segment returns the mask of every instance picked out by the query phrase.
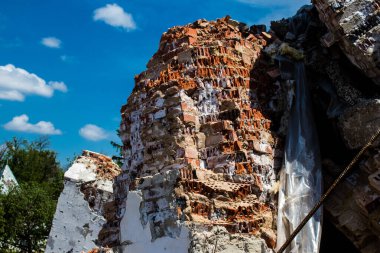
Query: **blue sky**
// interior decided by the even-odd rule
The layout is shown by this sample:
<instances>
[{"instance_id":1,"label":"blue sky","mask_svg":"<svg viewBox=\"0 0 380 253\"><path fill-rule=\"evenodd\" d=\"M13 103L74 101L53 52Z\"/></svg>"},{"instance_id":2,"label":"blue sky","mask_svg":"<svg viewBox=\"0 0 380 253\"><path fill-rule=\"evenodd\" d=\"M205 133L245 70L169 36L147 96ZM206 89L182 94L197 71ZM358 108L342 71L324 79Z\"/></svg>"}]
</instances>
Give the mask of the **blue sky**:
<instances>
[{"instance_id":1,"label":"blue sky","mask_svg":"<svg viewBox=\"0 0 380 253\"><path fill-rule=\"evenodd\" d=\"M147 62L157 49L161 34L171 26L188 24L202 17L211 21L229 14L233 19L250 24L268 23L272 20L293 15L300 6L308 4L309 0L184 0L180 1L138 0L121 1L91 0L0 0L0 142L4 142L14 136L32 140L43 134L50 135L51 148L57 151L62 164L66 164L66 159L87 149L111 155L115 152L109 142L117 139L114 132L118 127L120 119L119 109L126 101L134 85L133 77L144 70Z\"/></svg>"}]
</instances>

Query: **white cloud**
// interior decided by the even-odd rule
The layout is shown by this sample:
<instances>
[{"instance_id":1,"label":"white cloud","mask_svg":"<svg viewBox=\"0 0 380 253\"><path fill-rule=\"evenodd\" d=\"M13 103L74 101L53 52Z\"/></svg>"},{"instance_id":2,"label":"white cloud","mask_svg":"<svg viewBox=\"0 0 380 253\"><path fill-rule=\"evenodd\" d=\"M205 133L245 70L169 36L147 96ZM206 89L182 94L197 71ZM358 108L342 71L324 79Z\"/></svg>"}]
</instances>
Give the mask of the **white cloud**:
<instances>
[{"instance_id":1,"label":"white cloud","mask_svg":"<svg viewBox=\"0 0 380 253\"><path fill-rule=\"evenodd\" d=\"M99 8L94 11L93 19L96 21L104 21L105 23L115 27L121 27L127 30L132 30L136 29L136 25L131 14L126 12L125 12L123 8L116 4L107 4L106 6Z\"/></svg>"},{"instance_id":2,"label":"white cloud","mask_svg":"<svg viewBox=\"0 0 380 253\"><path fill-rule=\"evenodd\" d=\"M24 99L24 95L20 92L16 90L7 90L1 91L0 89L0 99L6 100L17 101L23 101Z\"/></svg>"},{"instance_id":3,"label":"white cloud","mask_svg":"<svg viewBox=\"0 0 380 253\"><path fill-rule=\"evenodd\" d=\"M4 129L12 131L24 132L31 133L35 133L47 135L58 135L62 134L61 130L55 128L53 124L51 122L43 121L39 121L38 123L34 124L29 123L29 117L25 114L21 114L23 115L13 117L13 119L9 122L4 125Z\"/></svg>"},{"instance_id":4,"label":"white cloud","mask_svg":"<svg viewBox=\"0 0 380 253\"><path fill-rule=\"evenodd\" d=\"M66 93L68 91L67 87L64 82L50 81L49 84L54 90L56 90Z\"/></svg>"},{"instance_id":5,"label":"white cloud","mask_svg":"<svg viewBox=\"0 0 380 253\"><path fill-rule=\"evenodd\" d=\"M41 40L41 44L42 44L47 47L52 48L60 48L62 43L62 41L57 38L53 37L46 37Z\"/></svg>"},{"instance_id":6,"label":"white cloud","mask_svg":"<svg viewBox=\"0 0 380 253\"><path fill-rule=\"evenodd\" d=\"M102 128L93 124L87 124L79 130L79 134L84 138L88 140L94 141L98 141L106 139L109 137L109 134Z\"/></svg>"},{"instance_id":7,"label":"white cloud","mask_svg":"<svg viewBox=\"0 0 380 253\"><path fill-rule=\"evenodd\" d=\"M46 81L36 75L25 70L21 68L18 68L11 64L9 64L4 66L0 66L0 99L6 100L17 101L24 101L26 95L36 95L46 97L52 97L54 93L54 89L62 92L68 91L66 85L62 82L58 82L52 81L47 84Z\"/></svg>"}]
</instances>

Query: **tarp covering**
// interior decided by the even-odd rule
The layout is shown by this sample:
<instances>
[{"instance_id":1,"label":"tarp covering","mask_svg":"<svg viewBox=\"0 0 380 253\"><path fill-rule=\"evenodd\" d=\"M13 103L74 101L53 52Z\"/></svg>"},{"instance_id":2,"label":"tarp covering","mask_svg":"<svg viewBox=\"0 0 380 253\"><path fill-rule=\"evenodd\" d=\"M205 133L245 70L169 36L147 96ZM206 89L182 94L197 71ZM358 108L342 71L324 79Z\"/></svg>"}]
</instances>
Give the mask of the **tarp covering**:
<instances>
[{"instance_id":1,"label":"tarp covering","mask_svg":"<svg viewBox=\"0 0 380 253\"><path fill-rule=\"evenodd\" d=\"M310 96L307 85L304 64L298 61L294 66L295 92L291 107L285 151L285 158L284 165L280 173L280 185L277 226L278 225L277 249L279 249L290 235L320 198L322 189L322 183L319 148L316 130L313 119ZM318 253L321 234L321 222L322 214L320 209L309 221L296 237L288 248L286 252L299 253Z\"/></svg>"}]
</instances>

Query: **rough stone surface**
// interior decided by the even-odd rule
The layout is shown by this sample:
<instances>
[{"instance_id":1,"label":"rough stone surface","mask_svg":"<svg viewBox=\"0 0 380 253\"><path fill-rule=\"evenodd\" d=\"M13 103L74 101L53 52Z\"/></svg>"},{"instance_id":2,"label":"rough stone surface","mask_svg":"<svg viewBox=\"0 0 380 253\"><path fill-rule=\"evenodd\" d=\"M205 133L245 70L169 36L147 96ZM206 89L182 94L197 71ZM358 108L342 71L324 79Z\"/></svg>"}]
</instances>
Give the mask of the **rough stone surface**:
<instances>
[{"instance_id":1,"label":"rough stone surface","mask_svg":"<svg viewBox=\"0 0 380 253\"><path fill-rule=\"evenodd\" d=\"M242 234L231 234L223 227L215 226L217 227L213 227L211 231L204 231L198 230L197 232L193 232L191 236L192 240L192 244L190 248L189 253L202 253L206 252L225 253L261 253L272 252L267 246L264 240L260 240L254 239L249 236Z\"/></svg>"},{"instance_id":2,"label":"rough stone surface","mask_svg":"<svg viewBox=\"0 0 380 253\"><path fill-rule=\"evenodd\" d=\"M102 243L98 239L99 234L105 231L109 230L106 225L106 217L105 206L113 201L112 178L119 174L120 170L116 164L114 164L110 158L100 154L89 151L84 151L82 156L78 157L69 169L65 172L65 180L64 189L59 198L52 226L47 243L46 252L78 252L87 251L96 247L98 243ZM109 239L118 234L119 229L108 234Z\"/></svg>"},{"instance_id":3,"label":"rough stone surface","mask_svg":"<svg viewBox=\"0 0 380 253\"><path fill-rule=\"evenodd\" d=\"M380 39L380 4L378 0L314 0L313 2L320 14L320 18L324 24L328 27L329 31L321 40L327 46L331 46L336 41L354 65L360 69L377 84L380 85L380 69L379 65Z\"/></svg>"},{"instance_id":4,"label":"rough stone surface","mask_svg":"<svg viewBox=\"0 0 380 253\"><path fill-rule=\"evenodd\" d=\"M320 142L325 143L321 147L321 152L324 159L323 166L325 191L354 156L353 150L357 150L367 143L369 139L379 128L379 96L378 89L374 83L379 81L378 53L379 33L379 21L371 24L371 20L379 20L379 2L355 0L348 1L322 0L315 0L315 5L319 13L320 20L314 18L313 9L298 11L296 16L288 20L282 20L276 23L274 27L276 33L281 39L288 40L289 45L296 48L304 53L304 61L307 68L308 78L312 85L315 111L324 111L324 115L319 115L316 119L319 128ZM360 252L375 253L379 252L380 244L379 223L380 219L379 176L379 148L371 148L360 161L360 166L354 167L350 175L343 180L328 198L324 206L326 213L324 220L329 219L357 248ZM286 38L286 33L290 30L297 38ZM307 23L306 34L296 32L291 30L302 30ZM309 20L302 17L303 12ZM326 34L325 25L330 33ZM326 241L335 240L326 237ZM357 67L352 67L353 62Z\"/></svg>"},{"instance_id":5,"label":"rough stone surface","mask_svg":"<svg viewBox=\"0 0 380 253\"><path fill-rule=\"evenodd\" d=\"M322 22L327 26L329 32L320 38L321 42L328 54L319 51L317 58L321 67L315 82L330 95L330 100L327 105L326 113L330 119L330 127L320 130L320 139L327 143L321 149L324 156L323 169L326 189L338 176L353 156L352 150L357 150L364 146L379 128L380 103L378 89L375 84L380 84L380 69L378 64L380 23L379 2L371 0L367 1L357 0L344 1L326 0L315 0L314 2ZM328 198L324 206L328 218L357 248L360 252L373 253L379 252L380 244L379 224L380 220L380 200L378 188L380 180L379 173L379 148L375 147L370 149L360 160L359 166L353 168L352 172L337 187ZM341 52L365 75L359 73L347 63ZM321 104L324 98L320 95L314 99ZM316 62L312 62L309 67L318 69ZM323 76L327 75L328 79L323 80ZM339 51L334 44L339 45ZM330 138L336 134L336 139ZM329 82L333 85L326 87Z\"/></svg>"},{"instance_id":6,"label":"rough stone surface","mask_svg":"<svg viewBox=\"0 0 380 253\"><path fill-rule=\"evenodd\" d=\"M360 103L346 110L340 118L338 125L341 131L342 136L348 147L352 149L357 149L365 145L370 139L377 131L380 127L380 99L375 99Z\"/></svg>"},{"instance_id":7,"label":"rough stone surface","mask_svg":"<svg viewBox=\"0 0 380 253\"><path fill-rule=\"evenodd\" d=\"M380 160L380 149L377 148L367 153L360 163L360 169L356 170L350 175L339 185L332 195L326 202L325 207L329 215L330 220L335 224L338 229L342 231L361 252L372 253L376 253L380 248L380 192L378 187L380 182L380 172L379 168ZM331 184L332 179L331 175L327 174L325 178L327 180L326 184ZM331 164L325 168L332 168Z\"/></svg>"}]
</instances>

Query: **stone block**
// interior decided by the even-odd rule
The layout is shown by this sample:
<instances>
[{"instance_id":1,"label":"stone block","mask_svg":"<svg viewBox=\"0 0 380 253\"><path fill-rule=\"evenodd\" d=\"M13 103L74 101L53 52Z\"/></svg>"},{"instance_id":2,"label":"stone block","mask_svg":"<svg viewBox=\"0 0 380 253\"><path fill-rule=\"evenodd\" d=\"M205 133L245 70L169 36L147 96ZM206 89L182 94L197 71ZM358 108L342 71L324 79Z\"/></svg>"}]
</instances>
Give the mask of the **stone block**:
<instances>
[{"instance_id":1,"label":"stone block","mask_svg":"<svg viewBox=\"0 0 380 253\"><path fill-rule=\"evenodd\" d=\"M224 141L225 140L224 135L220 135L222 134L218 135L211 135L206 137L206 145L207 147L212 146L214 146Z\"/></svg>"},{"instance_id":2,"label":"stone block","mask_svg":"<svg viewBox=\"0 0 380 253\"><path fill-rule=\"evenodd\" d=\"M222 227L224 236L245 236L245 251L259 252L264 247L273 247L274 222L267 203L274 205L274 200L268 191L275 182L272 153L273 137L269 129L271 112L263 112L261 108L270 108L267 103L272 95L272 78L264 74L274 68L263 56L262 62L256 62L272 35L264 33L263 27L257 27L256 32L261 34L253 35L244 24L236 22L227 17L216 21L199 20L195 23L171 28L162 37L158 51L149 62L146 70L135 78L136 85L127 104L123 109L123 123L122 131L124 149L130 151L125 155L127 165L125 171L128 175L124 181L118 179L115 183L120 190L116 191L119 199L120 237L123 242L134 242L122 246L125 251L138 252L139 241L146 237L142 252L167 252L155 244L157 240L171 252L194 252L195 247L184 246L178 250L167 243L173 237L177 238L179 229L189 229L191 236L200 231L198 224L207 232L213 227ZM252 109L251 98L260 96L256 109ZM248 139L258 142L249 151L247 144ZM256 152L257 159L252 159L247 155L252 152ZM237 250L241 244L237 243L228 249ZM196 240L192 237L184 236L191 243ZM134 230L140 231L142 236L135 235ZM260 135L259 130L267 133ZM139 188L143 193L136 192Z\"/></svg>"},{"instance_id":3,"label":"stone block","mask_svg":"<svg viewBox=\"0 0 380 253\"><path fill-rule=\"evenodd\" d=\"M191 37L196 38L197 38L197 29L190 28L186 28L185 30L184 28L184 34Z\"/></svg>"}]
</instances>

